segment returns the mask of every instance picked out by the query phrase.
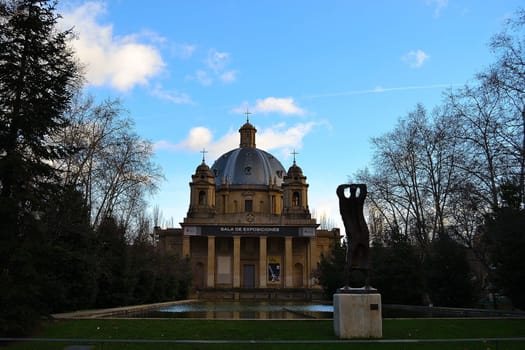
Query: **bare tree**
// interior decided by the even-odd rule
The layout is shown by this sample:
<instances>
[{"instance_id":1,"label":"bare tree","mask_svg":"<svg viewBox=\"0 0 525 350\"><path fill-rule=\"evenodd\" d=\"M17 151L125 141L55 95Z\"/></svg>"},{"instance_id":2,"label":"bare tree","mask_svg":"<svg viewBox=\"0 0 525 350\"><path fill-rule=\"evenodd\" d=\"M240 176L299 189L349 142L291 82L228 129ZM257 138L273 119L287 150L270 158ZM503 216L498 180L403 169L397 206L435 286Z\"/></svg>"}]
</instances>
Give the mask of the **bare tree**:
<instances>
[{"instance_id":1,"label":"bare tree","mask_svg":"<svg viewBox=\"0 0 525 350\"><path fill-rule=\"evenodd\" d=\"M463 148L461 162L457 164L465 182L472 184L471 190L475 191L477 196L483 200L483 205L479 208L487 212L499 208L499 201L498 190L499 180L507 174L506 170L507 158L505 135L505 124L502 118L504 113L501 95L498 91L488 88L485 84L467 86L447 96L452 116L460 126L456 136Z\"/></svg>"},{"instance_id":2,"label":"bare tree","mask_svg":"<svg viewBox=\"0 0 525 350\"><path fill-rule=\"evenodd\" d=\"M374 240L384 242L391 239L393 235L404 235L407 239L408 229L408 220L406 220L408 209L405 201L401 200L398 196L392 189L393 177L389 177L387 173L377 172L371 173L368 168L357 172L356 176L357 182L361 182L366 183L369 188L367 210L373 216L371 234Z\"/></svg>"},{"instance_id":3,"label":"bare tree","mask_svg":"<svg viewBox=\"0 0 525 350\"><path fill-rule=\"evenodd\" d=\"M444 112L438 109L433 112L433 118L429 118L426 111L421 105L417 105L414 111L409 113L406 118L400 120L394 130L371 140L375 149L373 173L366 169L357 173L357 179L370 185L370 206L375 215L382 215L389 233L404 235L424 247L437 236L444 234L448 214L447 207L450 193L455 184L456 179L454 171L458 151L450 130L450 124L446 122Z\"/></svg>"},{"instance_id":4,"label":"bare tree","mask_svg":"<svg viewBox=\"0 0 525 350\"><path fill-rule=\"evenodd\" d=\"M312 216L316 218L318 220L319 224L319 228L323 230L330 230L335 227L335 223L333 219L325 212L322 212L318 213L318 212L314 210L312 214Z\"/></svg>"},{"instance_id":5,"label":"bare tree","mask_svg":"<svg viewBox=\"0 0 525 350\"><path fill-rule=\"evenodd\" d=\"M162 211L159 206L160 205L156 205L153 207L152 214L153 226L155 227L159 227L162 225L163 217Z\"/></svg>"},{"instance_id":6,"label":"bare tree","mask_svg":"<svg viewBox=\"0 0 525 350\"><path fill-rule=\"evenodd\" d=\"M496 62L487 70L477 75L485 85L490 86L499 92L505 102L504 122L509 154L513 159L513 166L512 175L519 186L519 193L522 205L525 201L525 9L521 8L516 12L515 16L508 19L504 28L501 32L493 36L490 42L490 47L497 57Z\"/></svg>"},{"instance_id":7,"label":"bare tree","mask_svg":"<svg viewBox=\"0 0 525 350\"><path fill-rule=\"evenodd\" d=\"M127 228L145 209L146 204L145 199L147 195L156 189L158 183L162 177L159 167L152 162L153 150L151 143L140 138L133 130L133 123L124 113L118 101L109 100L97 105L90 97L84 99L79 97L71 107L69 111L70 126L66 128L56 141L68 145L77 151L56 166L63 171L64 182L75 185L83 194L91 210L92 223L96 226L107 216L112 216Z\"/></svg>"},{"instance_id":8,"label":"bare tree","mask_svg":"<svg viewBox=\"0 0 525 350\"><path fill-rule=\"evenodd\" d=\"M382 200L388 200L391 206L395 203L395 210L400 214L397 218L402 219L406 233L410 233L421 246L426 246L430 238L429 223L425 206L427 193L424 182L424 174L421 168L422 159L421 158L422 152L419 133L421 128L418 124L425 118L425 112L422 106L417 106L416 110L408 115L407 119L401 119L394 130L380 137L374 138L372 142L377 152L374 161L382 176L387 181L384 185L384 192L388 197Z\"/></svg>"}]
</instances>

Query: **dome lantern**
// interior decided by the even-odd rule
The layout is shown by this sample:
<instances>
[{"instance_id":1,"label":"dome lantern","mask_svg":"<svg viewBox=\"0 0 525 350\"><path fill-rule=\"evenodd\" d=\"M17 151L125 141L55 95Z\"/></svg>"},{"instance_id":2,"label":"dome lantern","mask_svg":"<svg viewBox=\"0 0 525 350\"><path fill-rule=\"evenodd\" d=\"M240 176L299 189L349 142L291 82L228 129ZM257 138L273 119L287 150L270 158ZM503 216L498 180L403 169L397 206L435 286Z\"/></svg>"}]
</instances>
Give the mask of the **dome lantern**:
<instances>
[{"instance_id":1,"label":"dome lantern","mask_svg":"<svg viewBox=\"0 0 525 350\"><path fill-rule=\"evenodd\" d=\"M255 140L255 135L257 131L255 127L251 124L247 122L239 129L240 137L240 147L243 148L248 148L246 147L254 148L256 147Z\"/></svg>"},{"instance_id":2,"label":"dome lantern","mask_svg":"<svg viewBox=\"0 0 525 350\"><path fill-rule=\"evenodd\" d=\"M249 115L252 113L247 110L245 113L246 117L246 123L239 129L240 137L240 147L243 148L248 147L255 148L256 146L255 139L255 135L257 131L255 127L249 122Z\"/></svg>"},{"instance_id":3,"label":"dome lantern","mask_svg":"<svg viewBox=\"0 0 525 350\"><path fill-rule=\"evenodd\" d=\"M282 165L279 160L269 153L260 149L256 148L255 139L256 129L249 121L248 115L252 113L246 112L247 117L246 122L239 130L240 136L240 147L224 154L215 161L211 169L215 177L215 182L218 187L223 184L234 185L251 185L280 186L286 173L285 169Z\"/></svg>"}]
</instances>

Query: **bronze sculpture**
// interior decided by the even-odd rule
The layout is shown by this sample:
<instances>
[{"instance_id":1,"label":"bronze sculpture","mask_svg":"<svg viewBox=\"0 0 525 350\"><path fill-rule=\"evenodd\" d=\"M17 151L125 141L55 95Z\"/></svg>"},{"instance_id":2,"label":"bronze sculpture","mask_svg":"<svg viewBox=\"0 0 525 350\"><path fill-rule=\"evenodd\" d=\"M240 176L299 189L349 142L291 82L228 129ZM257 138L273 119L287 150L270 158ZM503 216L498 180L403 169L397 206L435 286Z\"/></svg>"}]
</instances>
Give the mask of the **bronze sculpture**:
<instances>
[{"instance_id":1,"label":"bronze sculpture","mask_svg":"<svg viewBox=\"0 0 525 350\"><path fill-rule=\"evenodd\" d=\"M369 285L369 231L364 217L363 210L364 202L367 195L367 188L366 184L345 184L338 186L337 191L339 202L340 213L345 227L347 243L345 274L346 284L343 289L349 289L350 283L350 275L353 270L358 270L364 273L365 277L365 285L364 289L372 289ZM349 189L349 197L345 193L345 189Z\"/></svg>"}]
</instances>

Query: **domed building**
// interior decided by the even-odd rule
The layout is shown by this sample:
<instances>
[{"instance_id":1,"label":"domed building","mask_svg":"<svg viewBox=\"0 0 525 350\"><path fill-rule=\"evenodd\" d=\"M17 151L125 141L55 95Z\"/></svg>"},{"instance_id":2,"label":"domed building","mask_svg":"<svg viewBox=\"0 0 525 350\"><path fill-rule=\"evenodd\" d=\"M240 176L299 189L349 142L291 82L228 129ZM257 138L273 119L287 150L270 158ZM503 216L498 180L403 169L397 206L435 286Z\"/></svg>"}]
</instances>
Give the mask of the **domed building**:
<instances>
[{"instance_id":1,"label":"domed building","mask_svg":"<svg viewBox=\"0 0 525 350\"><path fill-rule=\"evenodd\" d=\"M201 295L210 294L224 298L238 298L250 293L251 297L268 298L270 293L290 294L319 288L312 276L320 259L321 253L326 253L334 241L340 239L339 230L317 230L318 224L311 216L308 204L308 184L302 170L296 163L295 154L293 164L287 171L278 159L269 153L256 147L256 129L248 120L240 129L240 146L219 157L210 168L206 163L204 156L201 164L197 166L190 183L190 200L188 212L181 225L182 229L155 229L161 249L175 252L189 257L192 266L193 286Z\"/></svg>"}]
</instances>

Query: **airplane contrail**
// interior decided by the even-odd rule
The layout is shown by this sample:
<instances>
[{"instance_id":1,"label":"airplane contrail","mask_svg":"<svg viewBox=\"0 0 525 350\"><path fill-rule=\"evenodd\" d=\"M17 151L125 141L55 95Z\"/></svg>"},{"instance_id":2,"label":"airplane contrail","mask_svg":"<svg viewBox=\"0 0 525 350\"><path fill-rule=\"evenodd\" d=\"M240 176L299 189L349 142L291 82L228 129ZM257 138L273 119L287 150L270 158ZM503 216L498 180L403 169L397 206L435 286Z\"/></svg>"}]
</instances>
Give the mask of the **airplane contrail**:
<instances>
[{"instance_id":1,"label":"airplane contrail","mask_svg":"<svg viewBox=\"0 0 525 350\"><path fill-rule=\"evenodd\" d=\"M393 91L397 91L418 90L427 89L446 88L463 85L464 84L434 84L430 85L417 85L413 86L393 87L389 87L385 88L378 86L372 89L354 90L339 92L321 94L317 94L301 96L306 99L312 99L328 97L334 97L347 96L367 94L377 93L381 93Z\"/></svg>"}]
</instances>

